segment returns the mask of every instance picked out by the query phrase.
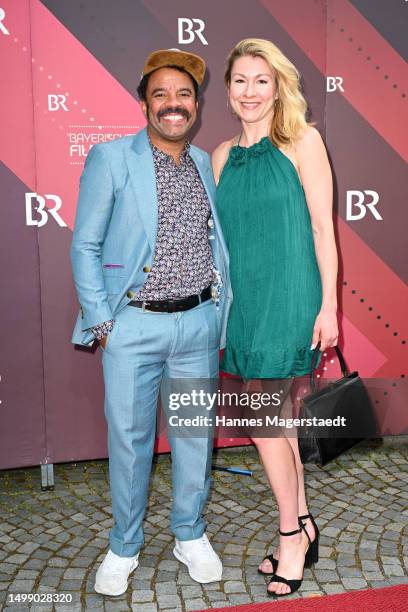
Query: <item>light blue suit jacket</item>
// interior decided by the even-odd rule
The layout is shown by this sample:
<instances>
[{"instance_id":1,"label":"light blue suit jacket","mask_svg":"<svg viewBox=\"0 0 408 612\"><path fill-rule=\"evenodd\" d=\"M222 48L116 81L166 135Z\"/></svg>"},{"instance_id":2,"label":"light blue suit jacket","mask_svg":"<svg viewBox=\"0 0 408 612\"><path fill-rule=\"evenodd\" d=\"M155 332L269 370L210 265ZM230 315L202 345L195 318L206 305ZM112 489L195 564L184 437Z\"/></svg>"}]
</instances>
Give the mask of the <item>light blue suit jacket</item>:
<instances>
[{"instance_id":1,"label":"light blue suit jacket","mask_svg":"<svg viewBox=\"0 0 408 612\"><path fill-rule=\"evenodd\" d=\"M72 343L90 346L95 342L91 327L115 317L128 303L143 285L149 273L143 270L152 267L154 257L158 218L158 205L154 164L146 129L142 129L138 134L94 145L89 152L80 181L80 189L71 252L73 275L80 304L80 309L72 337ZM232 297L228 268L228 255L214 203L215 187L209 155L195 146L190 146L190 155L195 163L209 198L214 226L208 231L215 265L219 272L223 283L220 295L219 315L221 319L221 348L225 347L225 336L227 320Z\"/></svg>"}]
</instances>

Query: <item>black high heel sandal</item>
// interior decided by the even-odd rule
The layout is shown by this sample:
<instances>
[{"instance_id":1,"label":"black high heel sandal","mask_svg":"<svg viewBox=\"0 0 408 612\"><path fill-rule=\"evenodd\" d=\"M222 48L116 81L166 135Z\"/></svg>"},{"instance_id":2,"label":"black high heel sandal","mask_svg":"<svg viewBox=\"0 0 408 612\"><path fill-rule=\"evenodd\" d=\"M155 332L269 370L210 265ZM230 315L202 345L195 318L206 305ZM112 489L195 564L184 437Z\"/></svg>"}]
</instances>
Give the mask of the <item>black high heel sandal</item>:
<instances>
[{"instance_id":1,"label":"black high heel sandal","mask_svg":"<svg viewBox=\"0 0 408 612\"><path fill-rule=\"evenodd\" d=\"M303 573L301 579L287 579L275 573L272 576L269 582L269 584L273 582L283 583L289 586L291 590L287 593L278 594L278 593L267 590L268 596L273 597L282 597L293 594L295 592L299 589L302 583L303 579ZM299 520L300 525L299 529L288 532L282 532L279 528L279 534L283 536L289 536L294 535L297 533L301 533L302 529L304 530L309 540L309 545L305 555L305 559L312 543L303 523Z\"/></svg>"},{"instance_id":2,"label":"black high heel sandal","mask_svg":"<svg viewBox=\"0 0 408 612\"><path fill-rule=\"evenodd\" d=\"M312 514L308 514L299 517L300 524L303 519L310 518L315 531L315 538L311 543L309 538L310 543L305 556L305 567L309 568L319 561L319 541L320 533ZM305 527L302 522L302 525L307 534Z\"/></svg>"},{"instance_id":3,"label":"black high heel sandal","mask_svg":"<svg viewBox=\"0 0 408 612\"><path fill-rule=\"evenodd\" d=\"M319 537L320 533L316 523L313 516L309 512L309 514L300 516L298 517L299 525L301 525L301 521L310 518L311 521L315 530L315 538L308 548L305 558L305 568L309 568L313 566L313 564L317 563L319 557L318 553L319 543ZM258 572L259 574L268 576L272 575L276 572L278 565L278 560L274 558L273 554L270 554L263 559L262 563L267 560L271 562L272 568L272 572L267 572L262 570L258 568Z\"/></svg>"}]
</instances>

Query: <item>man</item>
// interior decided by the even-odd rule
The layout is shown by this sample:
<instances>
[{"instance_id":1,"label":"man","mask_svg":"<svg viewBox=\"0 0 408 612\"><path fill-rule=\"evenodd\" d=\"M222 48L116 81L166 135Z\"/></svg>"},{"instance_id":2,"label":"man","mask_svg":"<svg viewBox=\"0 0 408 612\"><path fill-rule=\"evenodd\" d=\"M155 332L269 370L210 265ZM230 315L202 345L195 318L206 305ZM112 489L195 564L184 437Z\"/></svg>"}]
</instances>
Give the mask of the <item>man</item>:
<instances>
[{"instance_id":1,"label":"man","mask_svg":"<svg viewBox=\"0 0 408 612\"><path fill-rule=\"evenodd\" d=\"M72 340L75 344L92 345L96 337L100 341L105 387L105 415L107 420L110 481L114 522L110 537L110 548L96 575L95 591L109 595L119 595L126 591L129 574L137 567L139 552L144 542L142 524L146 503L155 435L156 411L159 388L162 379L216 378L218 374L218 354L224 343L227 316L232 297L228 274L228 257L214 205L214 184L209 156L187 142L186 137L197 117L199 87L205 75L205 63L198 55L175 50L153 52L146 60L138 92L148 125L136 135L96 145L90 150L80 182L80 191L71 254L74 278L81 307ZM175 537L174 553L177 559L186 564L191 577L201 583L221 580L222 564L208 540L202 515L210 484L212 436L169 438L172 452L173 500L171 527Z\"/></svg>"}]
</instances>

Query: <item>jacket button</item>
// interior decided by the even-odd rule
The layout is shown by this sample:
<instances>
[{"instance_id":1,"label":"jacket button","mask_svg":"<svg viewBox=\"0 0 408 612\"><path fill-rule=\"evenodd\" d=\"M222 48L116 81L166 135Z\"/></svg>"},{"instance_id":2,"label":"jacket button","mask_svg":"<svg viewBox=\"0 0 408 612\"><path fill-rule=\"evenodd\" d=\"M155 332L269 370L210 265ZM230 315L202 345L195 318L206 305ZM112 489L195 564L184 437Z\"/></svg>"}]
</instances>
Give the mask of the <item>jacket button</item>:
<instances>
[{"instance_id":1,"label":"jacket button","mask_svg":"<svg viewBox=\"0 0 408 612\"><path fill-rule=\"evenodd\" d=\"M131 291L128 291L127 293L127 297L129 298L133 298L135 296L135 292Z\"/></svg>"},{"instance_id":2,"label":"jacket button","mask_svg":"<svg viewBox=\"0 0 408 612\"><path fill-rule=\"evenodd\" d=\"M144 266L143 268L143 272L147 273L151 271L151 267L149 266Z\"/></svg>"}]
</instances>

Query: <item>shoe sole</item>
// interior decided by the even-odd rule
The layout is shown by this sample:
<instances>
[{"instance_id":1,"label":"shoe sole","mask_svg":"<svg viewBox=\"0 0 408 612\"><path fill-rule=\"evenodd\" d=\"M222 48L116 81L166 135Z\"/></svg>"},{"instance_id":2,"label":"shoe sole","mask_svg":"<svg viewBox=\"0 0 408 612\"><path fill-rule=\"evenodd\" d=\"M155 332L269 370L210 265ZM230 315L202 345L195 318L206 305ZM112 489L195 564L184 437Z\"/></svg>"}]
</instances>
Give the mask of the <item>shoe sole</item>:
<instances>
[{"instance_id":1,"label":"shoe sole","mask_svg":"<svg viewBox=\"0 0 408 612\"><path fill-rule=\"evenodd\" d=\"M123 594L127 591L129 584L128 580L126 586L127 587L123 590L118 591L120 592L110 592L106 590L103 589L103 587L99 587L95 581L94 589L95 591L96 592L100 594L114 597L119 596ZM136 566L129 572L128 579L132 573L136 570L139 564L138 561L136 565Z\"/></svg>"},{"instance_id":2,"label":"shoe sole","mask_svg":"<svg viewBox=\"0 0 408 612\"><path fill-rule=\"evenodd\" d=\"M203 584L214 582L218 582L221 580L222 576L222 570L221 572L219 576L220 577L216 577L209 579L204 580L194 576L190 569L189 565L179 552L174 547L173 552L173 553L177 560L184 564L187 567L190 577L197 582Z\"/></svg>"}]
</instances>

